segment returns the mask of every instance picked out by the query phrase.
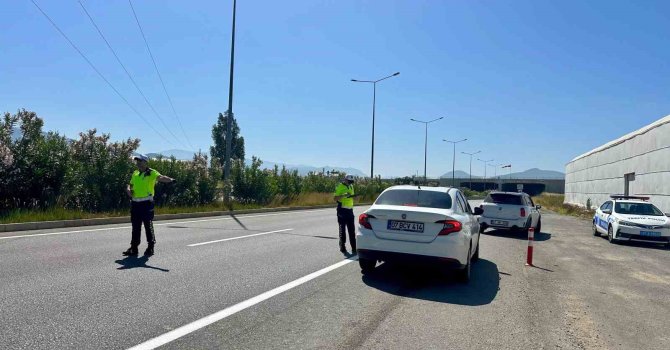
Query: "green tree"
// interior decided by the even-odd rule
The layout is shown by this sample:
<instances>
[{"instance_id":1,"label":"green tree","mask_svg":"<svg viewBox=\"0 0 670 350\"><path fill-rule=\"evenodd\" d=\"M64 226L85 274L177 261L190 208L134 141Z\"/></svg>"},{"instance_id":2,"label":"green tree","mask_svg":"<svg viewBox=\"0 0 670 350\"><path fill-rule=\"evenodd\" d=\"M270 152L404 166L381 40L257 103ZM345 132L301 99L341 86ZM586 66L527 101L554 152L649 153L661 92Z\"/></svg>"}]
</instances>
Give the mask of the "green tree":
<instances>
[{"instance_id":1,"label":"green tree","mask_svg":"<svg viewBox=\"0 0 670 350\"><path fill-rule=\"evenodd\" d=\"M53 132L42 133L43 121L36 113L21 109L14 115L6 113L0 123L0 173L0 206L5 209L16 208L42 208L54 205L61 194L63 180L66 175L71 159L67 139ZM21 133L17 139L12 140L11 134L17 125Z\"/></svg>"},{"instance_id":2,"label":"green tree","mask_svg":"<svg viewBox=\"0 0 670 350\"><path fill-rule=\"evenodd\" d=\"M210 147L210 153L213 159L217 160L218 164L225 165L226 139L227 118L221 112L219 114L217 122L212 129L212 138L214 142L214 145ZM235 118L233 116L232 135L232 142L231 159L236 160L244 160L245 156L244 138L240 134L240 129Z\"/></svg>"}]
</instances>

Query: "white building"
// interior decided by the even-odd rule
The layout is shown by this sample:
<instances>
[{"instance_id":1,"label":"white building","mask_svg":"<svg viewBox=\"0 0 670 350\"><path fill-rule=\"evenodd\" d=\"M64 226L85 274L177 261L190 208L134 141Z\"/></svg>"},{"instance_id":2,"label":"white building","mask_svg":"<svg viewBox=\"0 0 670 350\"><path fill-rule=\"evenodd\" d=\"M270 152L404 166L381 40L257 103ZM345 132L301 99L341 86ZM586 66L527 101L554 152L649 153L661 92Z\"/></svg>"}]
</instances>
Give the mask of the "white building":
<instances>
[{"instance_id":1,"label":"white building","mask_svg":"<svg viewBox=\"0 0 670 350\"><path fill-rule=\"evenodd\" d=\"M566 165L565 203L586 206L589 200L592 207L597 207L607 200L611 194L643 195L651 197L651 201L665 212L670 212L670 116L666 116L660 120L575 158Z\"/></svg>"}]
</instances>

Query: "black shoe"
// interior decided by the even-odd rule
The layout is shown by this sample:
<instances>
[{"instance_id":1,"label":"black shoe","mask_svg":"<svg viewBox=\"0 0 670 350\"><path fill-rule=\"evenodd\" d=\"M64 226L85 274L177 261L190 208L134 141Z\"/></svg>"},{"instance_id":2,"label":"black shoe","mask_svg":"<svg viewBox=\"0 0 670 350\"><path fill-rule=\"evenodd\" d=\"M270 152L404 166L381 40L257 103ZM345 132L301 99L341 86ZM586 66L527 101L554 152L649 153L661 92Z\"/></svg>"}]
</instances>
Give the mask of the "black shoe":
<instances>
[{"instance_id":1,"label":"black shoe","mask_svg":"<svg viewBox=\"0 0 670 350\"><path fill-rule=\"evenodd\" d=\"M138 249L136 248L131 247L122 253L125 256L137 256L138 254Z\"/></svg>"},{"instance_id":2,"label":"black shoe","mask_svg":"<svg viewBox=\"0 0 670 350\"><path fill-rule=\"evenodd\" d=\"M357 250L354 248L353 247L351 255L354 256L352 255L357 255Z\"/></svg>"},{"instance_id":3,"label":"black shoe","mask_svg":"<svg viewBox=\"0 0 670 350\"><path fill-rule=\"evenodd\" d=\"M154 255L154 250L153 246L150 246L145 250L144 255L146 256L150 256Z\"/></svg>"}]
</instances>

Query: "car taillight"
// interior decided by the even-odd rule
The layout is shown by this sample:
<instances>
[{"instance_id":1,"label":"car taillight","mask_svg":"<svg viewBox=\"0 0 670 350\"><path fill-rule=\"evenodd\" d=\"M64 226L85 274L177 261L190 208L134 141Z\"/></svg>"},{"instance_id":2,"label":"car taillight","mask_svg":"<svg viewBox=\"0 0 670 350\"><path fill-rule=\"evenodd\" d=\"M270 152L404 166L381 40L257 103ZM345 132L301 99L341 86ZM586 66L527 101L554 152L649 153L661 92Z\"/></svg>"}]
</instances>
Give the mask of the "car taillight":
<instances>
[{"instance_id":1,"label":"car taillight","mask_svg":"<svg viewBox=\"0 0 670 350\"><path fill-rule=\"evenodd\" d=\"M521 217L525 217L526 215L526 213L525 208L520 208L520 215Z\"/></svg>"},{"instance_id":2,"label":"car taillight","mask_svg":"<svg viewBox=\"0 0 670 350\"><path fill-rule=\"evenodd\" d=\"M367 229L372 229L371 225L369 221L370 218L376 218L372 215L366 214L367 213L362 213L359 217L359 224Z\"/></svg>"},{"instance_id":3,"label":"car taillight","mask_svg":"<svg viewBox=\"0 0 670 350\"><path fill-rule=\"evenodd\" d=\"M462 225L459 221L451 220L441 220L443 221L438 221L435 223L440 223L444 225L442 229L439 233L438 235L442 236L447 235L453 232L457 232L461 231L462 227Z\"/></svg>"}]
</instances>

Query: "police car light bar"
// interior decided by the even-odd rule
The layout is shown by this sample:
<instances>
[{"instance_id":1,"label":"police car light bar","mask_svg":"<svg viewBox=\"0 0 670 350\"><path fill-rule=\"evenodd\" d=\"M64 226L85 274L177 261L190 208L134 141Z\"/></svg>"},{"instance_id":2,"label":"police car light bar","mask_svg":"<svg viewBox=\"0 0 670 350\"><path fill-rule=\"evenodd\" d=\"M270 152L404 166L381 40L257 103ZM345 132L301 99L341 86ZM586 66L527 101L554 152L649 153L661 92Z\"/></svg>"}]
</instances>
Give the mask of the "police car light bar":
<instances>
[{"instance_id":1,"label":"police car light bar","mask_svg":"<svg viewBox=\"0 0 670 350\"><path fill-rule=\"evenodd\" d=\"M640 200L647 201L651 198L650 197L642 196L634 196L619 194L610 195L610 198L615 199L636 199Z\"/></svg>"}]
</instances>

